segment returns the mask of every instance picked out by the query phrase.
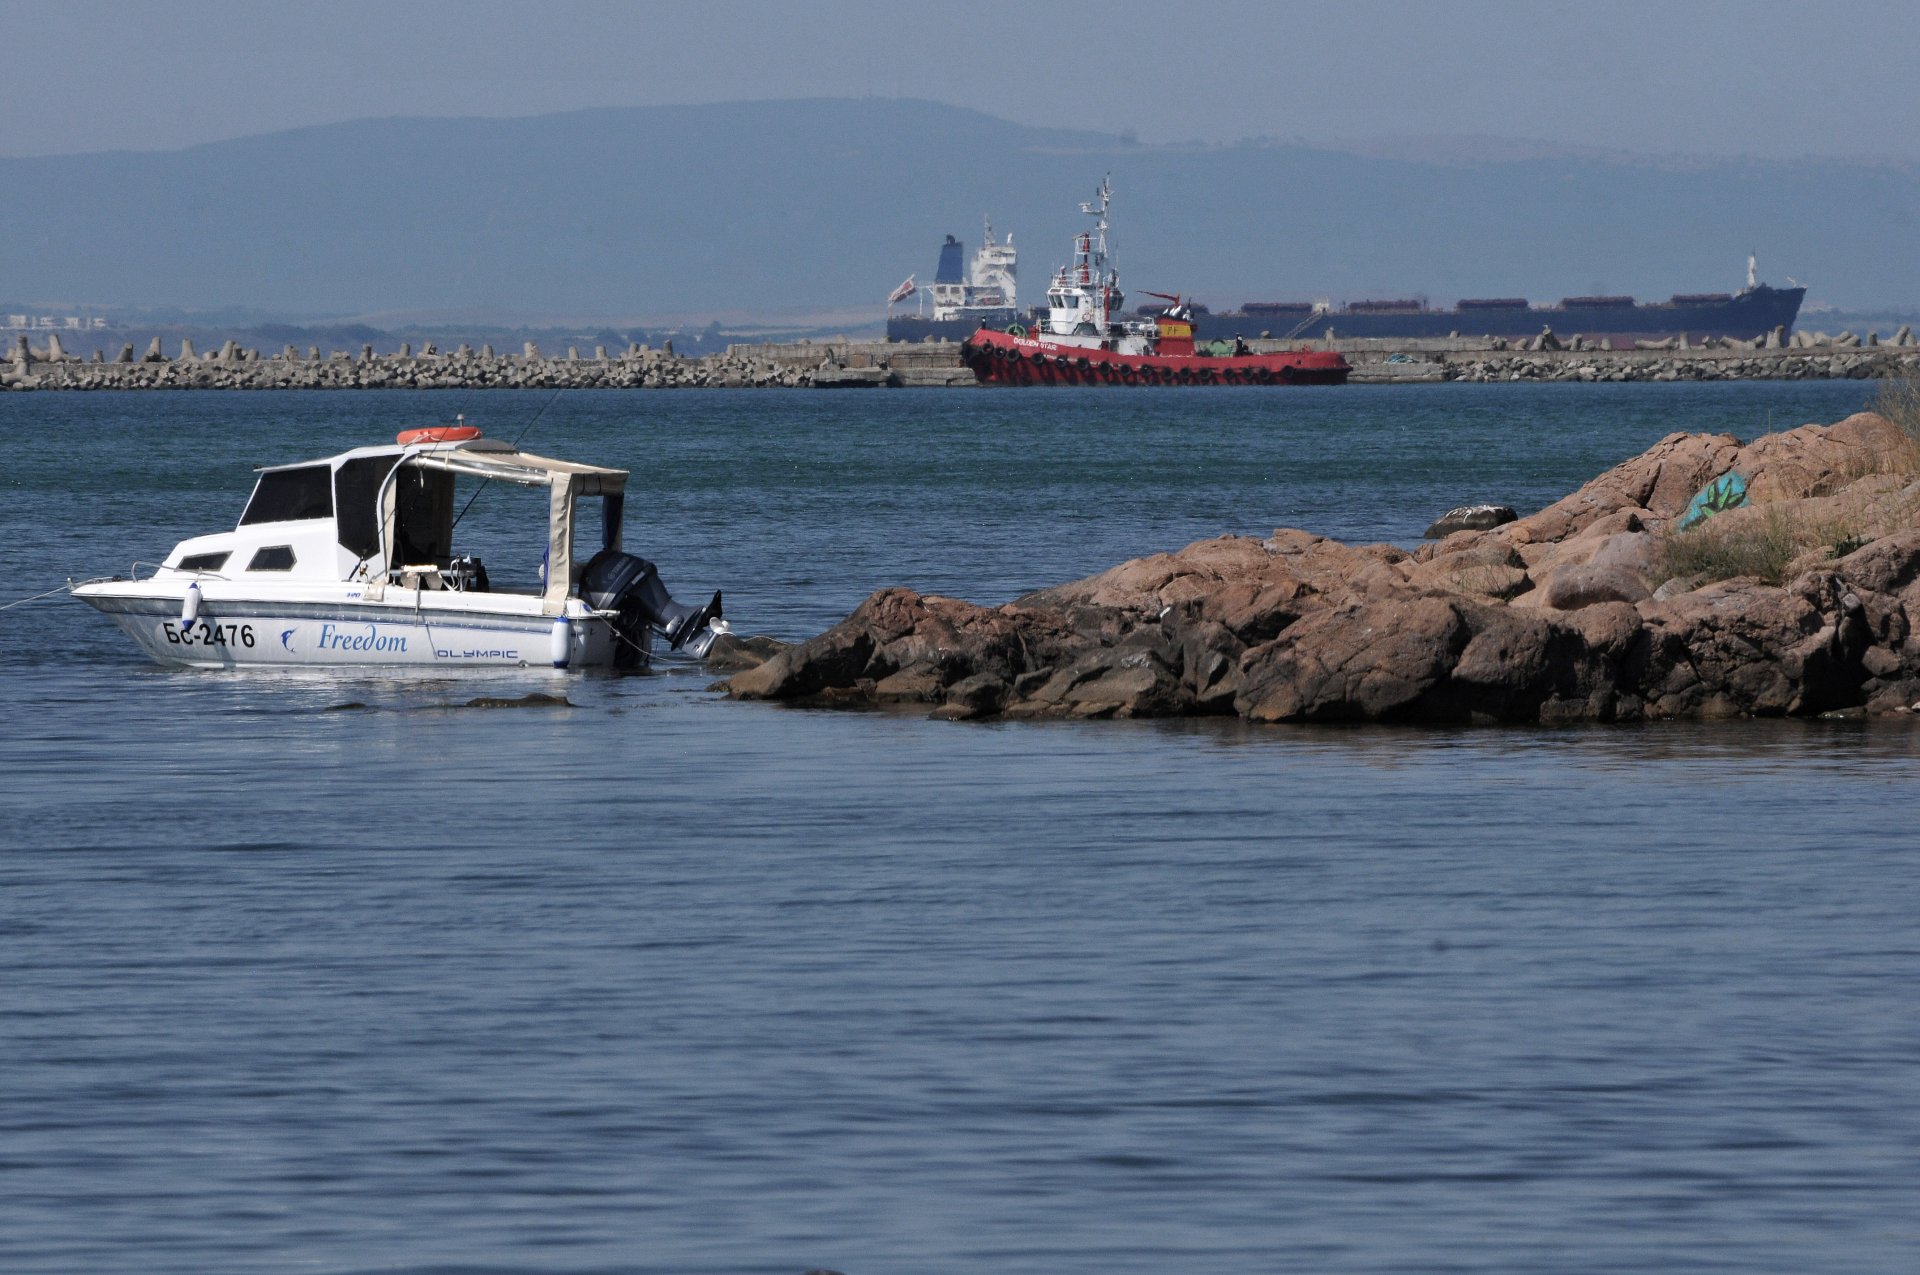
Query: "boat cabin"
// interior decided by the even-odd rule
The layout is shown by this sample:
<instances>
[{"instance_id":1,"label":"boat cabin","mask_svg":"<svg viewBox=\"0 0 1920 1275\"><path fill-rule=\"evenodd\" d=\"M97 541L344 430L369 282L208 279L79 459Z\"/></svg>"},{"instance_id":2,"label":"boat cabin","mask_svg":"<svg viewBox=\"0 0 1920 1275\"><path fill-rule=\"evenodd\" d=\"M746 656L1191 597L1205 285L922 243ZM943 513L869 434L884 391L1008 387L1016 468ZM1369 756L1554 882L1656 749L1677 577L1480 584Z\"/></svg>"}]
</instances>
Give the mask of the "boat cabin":
<instances>
[{"instance_id":1,"label":"boat cabin","mask_svg":"<svg viewBox=\"0 0 1920 1275\"><path fill-rule=\"evenodd\" d=\"M264 468L234 530L182 541L165 560L164 571L262 583L356 582L416 589L490 591L485 565L477 558L456 553L455 480L464 477L548 490L546 546L540 588L542 614L561 615L586 559L599 549L621 550L626 472L538 456L495 440L474 437L453 441L359 448L324 460Z\"/></svg>"}]
</instances>

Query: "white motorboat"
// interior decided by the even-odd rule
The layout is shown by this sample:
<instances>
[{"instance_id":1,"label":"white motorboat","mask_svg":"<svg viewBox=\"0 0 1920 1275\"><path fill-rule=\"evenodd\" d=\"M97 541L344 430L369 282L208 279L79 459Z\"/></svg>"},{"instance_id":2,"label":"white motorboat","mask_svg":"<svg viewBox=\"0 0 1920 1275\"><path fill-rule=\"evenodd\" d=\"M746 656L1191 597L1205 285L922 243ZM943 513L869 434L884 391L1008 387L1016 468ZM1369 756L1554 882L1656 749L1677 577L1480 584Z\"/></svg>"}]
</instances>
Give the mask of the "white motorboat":
<instances>
[{"instance_id":1,"label":"white motorboat","mask_svg":"<svg viewBox=\"0 0 1920 1275\"><path fill-rule=\"evenodd\" d=\"M151 574L79 584L72 593L115 620L152 658L167 666L643 667L650 661L657 635L671 648L702 656L725 626L719 592L697 609L673 602L652 563L622 551L626 471L536 456L459 424L401 432L395 445L360 448L321 460L262 469L235 530L183 540ZM546 490L546 544L542 572L531 588L493 588L480 558L456 552L455 482L463 478Z\"/></svg>"}]
</instances>

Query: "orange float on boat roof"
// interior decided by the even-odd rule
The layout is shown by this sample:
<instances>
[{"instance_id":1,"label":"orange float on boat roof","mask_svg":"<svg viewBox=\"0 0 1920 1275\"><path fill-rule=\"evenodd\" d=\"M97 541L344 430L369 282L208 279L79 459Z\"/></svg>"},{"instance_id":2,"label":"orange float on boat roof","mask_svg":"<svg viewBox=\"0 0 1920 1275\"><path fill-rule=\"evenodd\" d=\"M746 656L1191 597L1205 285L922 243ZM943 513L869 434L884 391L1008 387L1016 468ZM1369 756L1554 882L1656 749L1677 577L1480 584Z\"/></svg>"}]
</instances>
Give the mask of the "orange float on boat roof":
<instances>
[{"instance_id":1,"label":"orange float on boat roof","mask_svg":"<svg viewBox=\"0 0 1920 1275\"><path fill-rule=\"evenodd\" d=\"M443 425L404 430L396 435L398 445L407 446L424 443L450 443L466 441L480 437L482 432L478 427L463 425Z\"/></svg>"}]
</instances>

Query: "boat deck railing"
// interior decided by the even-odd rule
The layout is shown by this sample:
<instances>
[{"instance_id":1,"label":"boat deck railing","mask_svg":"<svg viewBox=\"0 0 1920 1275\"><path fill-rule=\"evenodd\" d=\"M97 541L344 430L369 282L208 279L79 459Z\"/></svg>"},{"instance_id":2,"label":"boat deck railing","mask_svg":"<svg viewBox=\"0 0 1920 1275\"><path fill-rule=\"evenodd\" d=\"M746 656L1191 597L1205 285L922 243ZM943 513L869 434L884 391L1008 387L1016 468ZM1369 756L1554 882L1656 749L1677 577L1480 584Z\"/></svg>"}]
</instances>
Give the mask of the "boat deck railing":
<instances>
[{"instance_id":1,"label":"boat deck railing","mask_svg":"<svg viewBox=\"0 0 1920 1275\"><path fill-rule=\"evenodd\" d=\"M140 568L144 567L151 568L148 579L157 574L159 570L170 570L180 574L190 575L195 577L226 581L231 578L220 573L199 568L169 567L164 562L158 563L136 560L130 565L129 581L137 581L141 579Z\"/></svg>"}]
</instances>

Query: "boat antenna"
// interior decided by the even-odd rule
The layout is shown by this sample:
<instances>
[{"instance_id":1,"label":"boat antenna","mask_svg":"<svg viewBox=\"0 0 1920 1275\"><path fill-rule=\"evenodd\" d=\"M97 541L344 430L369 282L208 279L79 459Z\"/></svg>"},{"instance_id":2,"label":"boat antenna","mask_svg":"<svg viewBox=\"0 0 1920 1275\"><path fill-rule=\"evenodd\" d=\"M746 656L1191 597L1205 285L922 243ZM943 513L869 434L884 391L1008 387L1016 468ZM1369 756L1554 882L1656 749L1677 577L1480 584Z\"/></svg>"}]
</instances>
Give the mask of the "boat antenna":
<instances>
[{"instance_id":1,"label":"boat antenna","mask_svg":"<svg viewBox=\"0 0 1920 1275\"><path fill-rule=\"evenodd\" d=\"M556 387L553 393L516 437L513 443L514 450L519 450L520 443L538 421L544 416L564 390L566 386Z\"/></svg>"},{"instance_id":2,"label":"boat antenna","mask_svg":"<svg viewBox=\"0 0 1920 1275\"><path fill-rule=\"evenodd\" d=\"M563 386L556 388L540 409L527 423L513 441L513 450L518 451L522 440L546 413L564 390ZM456 529L481 492L485 490L492 480L488 477L482 479L480 484L469 497L449 528L449 534Z\"/></svg>"}]
</instances>

